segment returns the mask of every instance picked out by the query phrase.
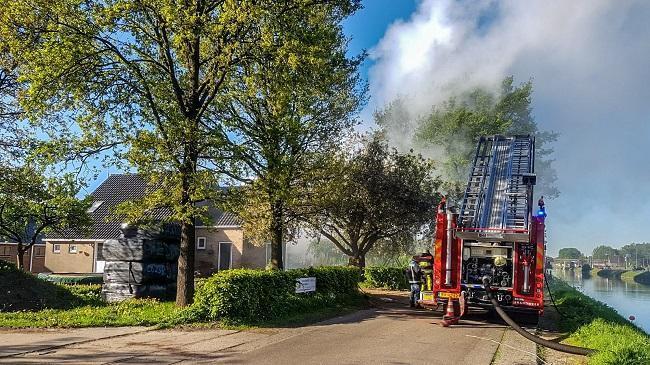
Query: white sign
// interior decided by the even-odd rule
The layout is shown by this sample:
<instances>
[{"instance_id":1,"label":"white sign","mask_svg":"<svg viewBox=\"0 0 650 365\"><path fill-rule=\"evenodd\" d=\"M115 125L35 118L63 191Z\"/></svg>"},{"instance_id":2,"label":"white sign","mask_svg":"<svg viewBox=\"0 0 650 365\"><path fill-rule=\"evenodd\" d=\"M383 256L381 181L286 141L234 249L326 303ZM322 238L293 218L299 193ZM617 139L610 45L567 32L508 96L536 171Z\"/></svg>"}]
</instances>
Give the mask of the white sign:
<instances>
[{"instance_id":1,"label":"white sign","mask_svg":"<svg viewBox=\"0 0 650 365\"><path fill-rule=\"evenodd\" d=\"M311 292L316 291L316 278L314 277L307 277L305 278L298 278L296 281L296 293L300 293Z\"/></svg>"}]
</instances>

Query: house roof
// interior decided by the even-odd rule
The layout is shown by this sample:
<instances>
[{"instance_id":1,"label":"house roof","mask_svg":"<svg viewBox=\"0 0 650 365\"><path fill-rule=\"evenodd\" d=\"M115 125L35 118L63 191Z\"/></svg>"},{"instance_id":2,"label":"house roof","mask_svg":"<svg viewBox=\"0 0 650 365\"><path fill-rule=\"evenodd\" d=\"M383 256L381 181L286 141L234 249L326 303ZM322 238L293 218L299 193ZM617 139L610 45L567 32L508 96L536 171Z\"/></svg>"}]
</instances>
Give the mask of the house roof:
<instances>
[{"instance_id":1,"label":"house roof","mask_svg":"<svg viewBox=\"0 0 650 365\"><path fill-rule=\"evenodd\" d=\"M93 203L89 212L93 224L87 232L72 230L48 234L47 239L91 239L98 240L115 239L119 237L121 233L120 228L122 221L111 213L117 205L124 202L143 198L151 186L138 174L112 174L92 193ZM197 205L208 205L209 215L213 224L218 225L241 225L238 219L234 214L221 211L208 202L202 202ZM158 208L149 213L151 218L155 221L161 221L169 218L172 213L169 208Z\"/></svg>"}]
</instances>

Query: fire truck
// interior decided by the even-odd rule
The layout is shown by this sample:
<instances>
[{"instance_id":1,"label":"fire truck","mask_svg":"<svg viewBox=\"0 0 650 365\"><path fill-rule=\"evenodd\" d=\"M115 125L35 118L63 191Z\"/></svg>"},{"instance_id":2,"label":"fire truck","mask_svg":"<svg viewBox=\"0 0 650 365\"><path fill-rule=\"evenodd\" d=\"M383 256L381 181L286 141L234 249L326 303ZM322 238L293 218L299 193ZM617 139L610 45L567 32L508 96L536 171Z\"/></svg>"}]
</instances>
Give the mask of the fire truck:
<instances>
[{"instance_id":1,"label":"fire truck","mask_svg":"<svg viewBox=\"0 0 650 365\"><path fill-rule=\"evenodd\" d=\"M537 208L534 212L533 189L537 179L534 170L535 139L531 136L506 136L496 135L481 137L478 143L460 209L443 200L437 211L432 271L423 289L419 303L424 306L446 306L446 319L457 318L463 314L468 306L491 306L493 297L501 308L524 309L539 313L543 312L543 297L545 237L545 211L543 198L539 199Z\"/></svg>"}]
</instances>

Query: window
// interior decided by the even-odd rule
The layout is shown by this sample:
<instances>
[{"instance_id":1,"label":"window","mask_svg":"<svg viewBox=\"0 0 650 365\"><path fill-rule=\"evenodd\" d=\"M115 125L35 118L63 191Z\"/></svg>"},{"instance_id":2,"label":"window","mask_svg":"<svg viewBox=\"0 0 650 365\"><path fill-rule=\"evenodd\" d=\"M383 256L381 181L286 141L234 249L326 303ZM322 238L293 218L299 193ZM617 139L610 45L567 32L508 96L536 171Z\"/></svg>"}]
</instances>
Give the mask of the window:
<instances>
[{"instance_id":1,"label":"window","mask_svg":"<svg viewBox=\"0 0 650 365\"><path fill-rule=\"evenodd\" d=\"M53 247L53 253L60 253L61 251L61 249L60 244L54 244Z\"/></svg>"},{"instance_id":2,"label":"window","mask_svg":"<svg viewBox=\"0 0 650 365\"><path fill-rule=\"evenodd\" d=\"M2 247L0 247L0 256L4 257L8 257L11 255L11 251L10 247L6 246Z\"/></svg>"},{"instance_id":3,"label":"window","mask_svg":"<svg viewBox=\"0 0 650 365\"><path fill-rule=\"evenodd\" d=\"M45 249L42 247L35 247L34 253L35 257L44 257L45 255Z\"/></svg>"},{"instance_id":4,"label":"window","mask_svg":"<svg viewBox=\"0 0 650 365\"><path fill-rule=\"evenodd\" d=\"M91 207L88 208L87 213L92 213L98 209L103 203L103 201L94 201L91 206Z\"/></svg>"},{"instance_id":5,"label":"window","mask_svg":"<svg viewBox=\"0 0 650 365\"><path fill-rule=\"evenodd\" d=\"M197 242L197 249L201 250L205 250L206 248L206 238L204 237L198 237Z\"/></svg>"},{"instance_id":6,"label":"window","mask_svg":"<svg viewBox=\"0 0 650 365\"><path fill-rule=\"evenodd\" d=\"M76 253L77 253L77 246L75 245L70 245L69 248L69 253L73 254Z\"/></svg>"}]
</instances>

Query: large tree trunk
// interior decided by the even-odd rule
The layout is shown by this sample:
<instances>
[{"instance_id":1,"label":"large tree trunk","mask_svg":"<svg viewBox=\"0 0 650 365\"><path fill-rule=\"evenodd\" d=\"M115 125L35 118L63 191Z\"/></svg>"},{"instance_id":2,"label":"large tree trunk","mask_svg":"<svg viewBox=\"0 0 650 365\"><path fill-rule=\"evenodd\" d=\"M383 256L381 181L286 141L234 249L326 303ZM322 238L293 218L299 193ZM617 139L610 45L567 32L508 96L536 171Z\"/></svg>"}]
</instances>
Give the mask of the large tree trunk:
<instances>
[{"instance_id":1,"label":"large tree trunk","mask_svg":"<svg viewBox=\"0 0 650 365\"><path fill-rule=\"evenodd\" d=\"M183 220L181 224L181 232L180 253L178 261L177 289L176 300L176 305L180 307L184 307L192 304L194 295L194 280L195 258L195 223L193 218ZM190 177L186 172L182 177L182 191L181 204L186 207L192 210L192 203L190 191Z\"/></svg>"},{"instance_id":2,"label":"large tree trunk","mask_svg":"<svg viewBox=\"0 0 650 365\"><path fill-rule=\"evenodd\" d=\"M193 222L191 223L183 222L181 226L181 231L180 254L178 261L177 292L176 299L176 305L182 307L188 306L193 303L194 289L195 252L195 226Z\"/></svg>"},{"instance_id":3,"label":"large tree trunk","mask_svg":"<svg viewBox=\"0 0 650 365\"><path fill-rule=\"evenodd\" d=\"M283 219L284 221L283 208L283 202L278 199L273 201L272 206L272 214L271 231L272 235L271 240L271 260L270 265L271 269L275 269L284 270L284 262L283 258L284 248L283 240L284 232Z\"/></svg>"},{"instance_id":4,"label":"large tree trunk","mask_svg":"<svg viewBox=\"0 0 650 365\"><path fill-rule=\"evenodd\" d=\"M365 254L360 252L354 255L350 256L349 255L349 260L348 265L351 266L355 266L361 268L365 268Z\"/></svg>"}]
</instances>

